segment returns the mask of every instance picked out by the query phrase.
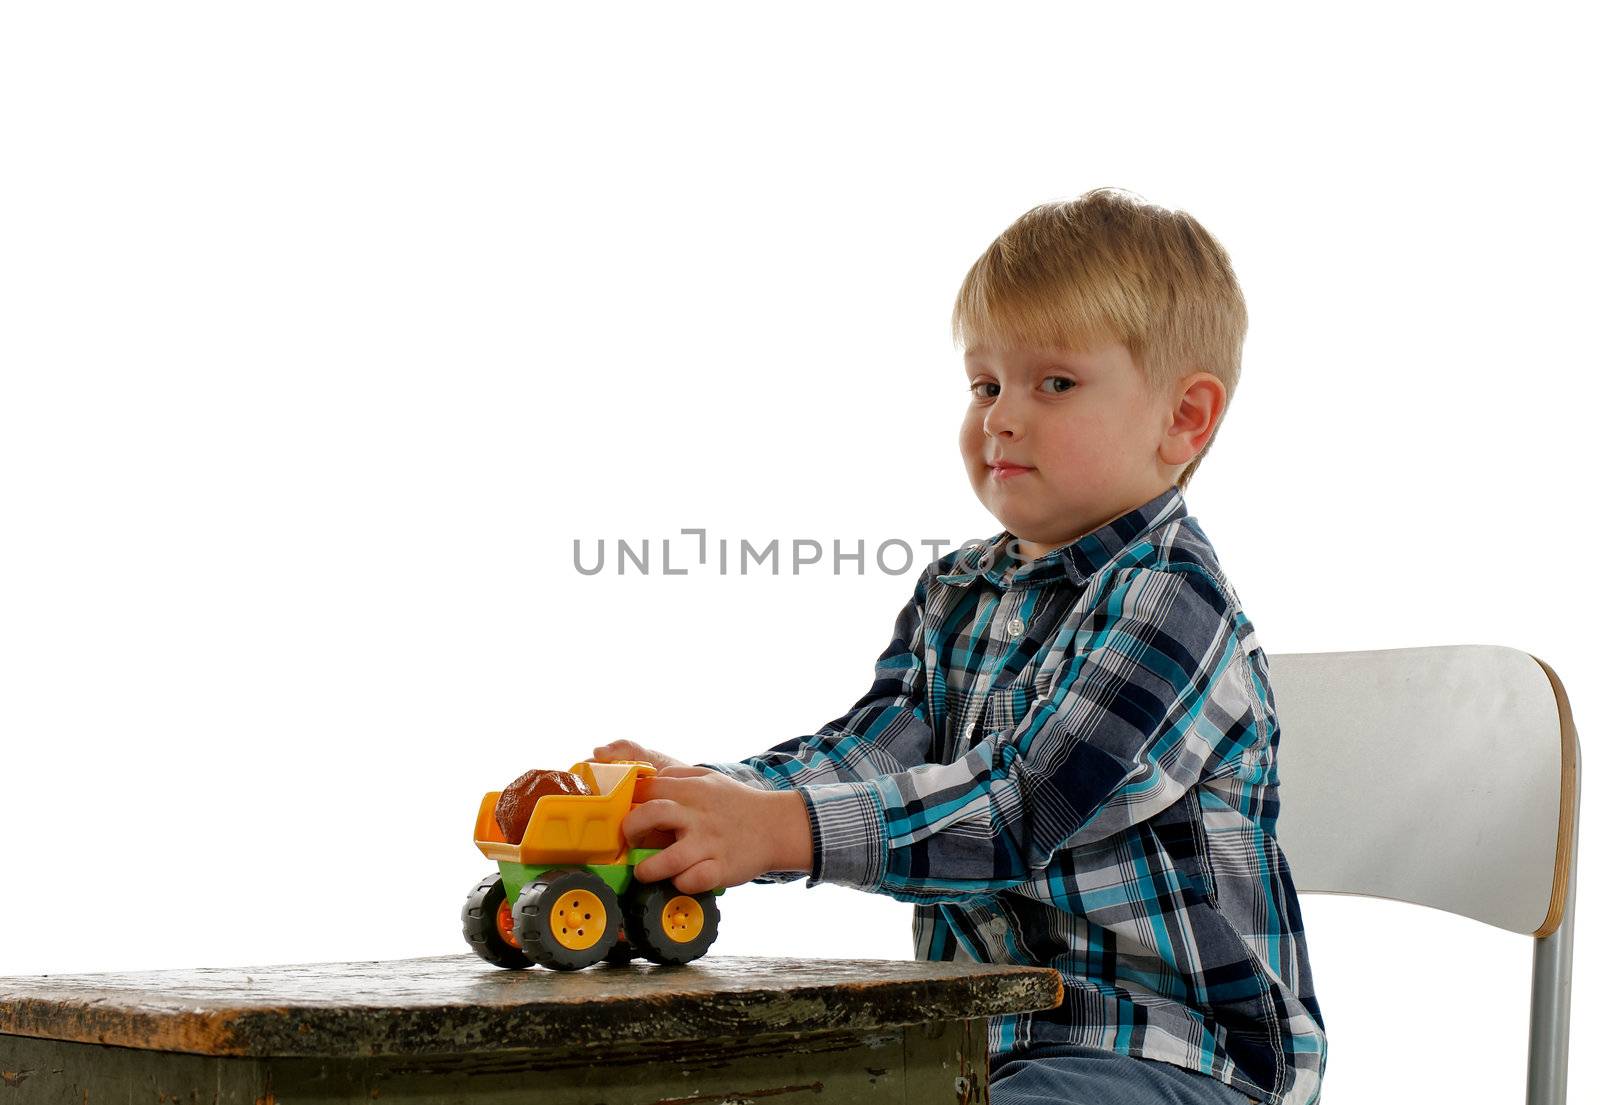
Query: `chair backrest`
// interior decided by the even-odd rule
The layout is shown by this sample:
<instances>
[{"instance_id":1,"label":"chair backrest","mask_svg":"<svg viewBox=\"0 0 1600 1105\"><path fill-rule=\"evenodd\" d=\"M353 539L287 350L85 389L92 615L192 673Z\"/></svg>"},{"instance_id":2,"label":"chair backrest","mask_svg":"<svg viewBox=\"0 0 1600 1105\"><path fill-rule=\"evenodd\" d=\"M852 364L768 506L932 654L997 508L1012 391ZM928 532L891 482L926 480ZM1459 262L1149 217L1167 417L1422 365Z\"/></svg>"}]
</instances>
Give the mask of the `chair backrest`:
<instances>
[{"instance_id":1,"label":"chair backrest","mask_svg":"<svg viewBox=\"0 0 1600 1105\"><path fill-rule=\"evenodd\" d=\"M1532 999L1528 1101L1564 1101L1581 758L1567 695L1557 675L1538 657L1502 646L1457 645L1365 651L1268 655L1269 673L1280 726L1278 834L1298 892L1355 894L1407 901L1448 911L1537 938Z\"/></svg>"}]
</instances>

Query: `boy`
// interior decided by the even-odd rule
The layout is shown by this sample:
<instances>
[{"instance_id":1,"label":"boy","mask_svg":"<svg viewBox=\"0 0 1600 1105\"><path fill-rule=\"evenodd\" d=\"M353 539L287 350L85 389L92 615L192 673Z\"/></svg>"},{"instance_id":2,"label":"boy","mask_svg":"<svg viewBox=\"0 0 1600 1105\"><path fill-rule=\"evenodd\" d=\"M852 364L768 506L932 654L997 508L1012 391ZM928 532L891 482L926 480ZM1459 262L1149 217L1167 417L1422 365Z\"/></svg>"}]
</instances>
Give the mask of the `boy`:
<instances>
[{"instance_id":1,"label":"boy","mask_svg":"<svg viewBox=\"0 0 1600 1105\"><path fill-rule=\"evenodd\" d=\"M1192 217L1102 189L1026 212L976 261L959 292L952 321L972 392L959 443L975 492L1006 529L982 545L951 552L923 570L865 697L822 730L739 762L690 766L625 740L596 749L597 758L652 760L662 771L623 828L634 841L654 829L671 830L675 843L637 867L643 880L671 879L684 893L753 880L834 882L913 902L918 957L1052 965L1062 973L1066 998L1058 1009L995 1019L990 1028L992 1100L1304 1105L1318 1100L1327 1047L1290 870L1276 842L1278 729L1266 658L1206 535L1186 509L1182 491L1211 444L1238 376L1247 312L1226 253Z\"/></svg>"}]
</instances>

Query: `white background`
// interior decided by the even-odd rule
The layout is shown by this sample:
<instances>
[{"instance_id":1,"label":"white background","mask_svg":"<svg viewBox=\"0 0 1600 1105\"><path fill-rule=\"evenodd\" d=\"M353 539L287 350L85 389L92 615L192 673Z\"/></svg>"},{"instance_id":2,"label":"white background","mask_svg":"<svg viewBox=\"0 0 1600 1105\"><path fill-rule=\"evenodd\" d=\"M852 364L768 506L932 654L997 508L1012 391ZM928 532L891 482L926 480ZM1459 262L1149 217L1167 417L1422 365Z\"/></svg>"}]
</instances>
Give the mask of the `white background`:
<instances>
[{"instance_id":1,"label":"white background","mask_svg":"<svg viewBox=\"0 0 1600 1105\"><path fill-rule=\"evenodd\" d=\"M1559 10L1339 5L1325 9L1041 6L667 4L597 8L320 4L9 6L0 25L0 510L1 974L76 972L459 953L458 905L487 865L469 841L478 796L532 766L565 767L603 739L630 735L689 759L733 759L818 728L864 693L912 574L661 575L660 543L688 526L752 543L984 537L998 529L968 488L955 443L965 392L947 316L962 274L994 236L1031 205L1111 184L1196 215L1230 251L1252 314L1241 388L1188 496L1270 653L1495 642L1537 653L1565 678L1581 733L1599 701L1592 569L1596 195L1588 39ZM1307 938L1332 1041L1324 1101L1521 1100L1531 940L1454 917L1386 902L1306 897ZM909 908L838 888L731 890L719 954L908 957ZM1571 1100L1600 1094L1596 941L1578 940ZM652 542L652 575L577 574L573 540ZM1578 918L1600 914L1591 812Z\"/></svg>"}]
</instances>

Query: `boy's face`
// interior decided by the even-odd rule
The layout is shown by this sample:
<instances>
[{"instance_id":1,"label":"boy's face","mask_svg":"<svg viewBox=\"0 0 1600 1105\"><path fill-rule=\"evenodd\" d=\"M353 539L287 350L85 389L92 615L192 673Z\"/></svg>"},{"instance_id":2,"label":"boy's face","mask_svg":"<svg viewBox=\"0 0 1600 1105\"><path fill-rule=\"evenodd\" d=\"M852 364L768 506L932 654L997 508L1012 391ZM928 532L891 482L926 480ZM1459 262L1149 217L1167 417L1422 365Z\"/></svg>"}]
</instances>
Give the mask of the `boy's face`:
<instances>
[{"instance_id":1,"label":"boy's face","mask_svg":"<svg viewBox=\"0 0 1600 1105\"><path fill-rule=\"evenodd\" d=\"M1175 482L1181 467L1162 464L1158 450L1172 415L1150 392L1126 345L1115 343L1086 351L975 347L966 352L966 373L973 394L960 431L960 445L967 472L978 497L1004 527L1017 536L1023 555L1030 559L1073 540L1153 498ZM1019 465L1020 469L996 467L997 460Z\"/></svg>"}]
</instances>

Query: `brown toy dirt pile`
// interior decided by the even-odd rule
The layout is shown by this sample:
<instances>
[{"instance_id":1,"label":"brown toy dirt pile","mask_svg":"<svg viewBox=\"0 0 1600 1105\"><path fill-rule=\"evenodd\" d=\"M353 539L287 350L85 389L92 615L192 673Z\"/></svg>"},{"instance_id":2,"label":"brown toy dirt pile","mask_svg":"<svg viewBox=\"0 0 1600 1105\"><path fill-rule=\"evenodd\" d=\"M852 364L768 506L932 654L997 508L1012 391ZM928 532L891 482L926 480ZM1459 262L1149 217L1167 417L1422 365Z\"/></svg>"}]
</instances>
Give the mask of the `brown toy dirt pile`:
<instances>
[{"instance_id":1,"label":"brown toy dirt pile","mask_svg":"<svg viewBox=\"0 0 1600 1105\"><path fill-rule=\"evenodd\" d=\"M581 778L569 772L555 770L533 769L520 776L504 789L494 809L495 820L508 842L521 843L537 799L547 794L590 795L594 793Z\"/></svg>"}]
</instances>

